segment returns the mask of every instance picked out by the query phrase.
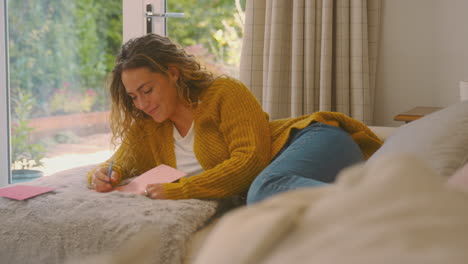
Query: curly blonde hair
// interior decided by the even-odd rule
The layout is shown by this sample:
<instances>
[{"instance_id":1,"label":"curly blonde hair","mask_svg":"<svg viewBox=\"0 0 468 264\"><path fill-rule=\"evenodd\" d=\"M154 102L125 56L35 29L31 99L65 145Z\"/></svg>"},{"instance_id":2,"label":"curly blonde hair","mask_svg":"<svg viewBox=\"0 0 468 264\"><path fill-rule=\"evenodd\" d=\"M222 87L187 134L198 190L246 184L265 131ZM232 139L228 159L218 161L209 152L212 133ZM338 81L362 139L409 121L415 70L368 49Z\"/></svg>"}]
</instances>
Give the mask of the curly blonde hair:
<instances>
[{"instance_id":1,"label":"curly blonde hair","mask_svg":"<svg viewBox=\"0 0 468 264\"><path fill-rule=\"evenodd\" d=\"M151 118L142 111L136 108L131 98L127 94L121 78L122 72L128 69L132 69L144 67L153 72L162 74L167 77L168 66L175 66L179 72L179 78L176 84L178 97L189 105L194 106L198 101L199 97L203 91L211 85L214 80L213 74L200 65L194 56L189 54L177 44L166 37L155 34L147 34L147 35L129 40L122 46L111 75L110 91L112 103L111 111L110 124L112 132L112 142L116 144L124 139L132 125L139 120Z\"/></svg>"}]
</instances>

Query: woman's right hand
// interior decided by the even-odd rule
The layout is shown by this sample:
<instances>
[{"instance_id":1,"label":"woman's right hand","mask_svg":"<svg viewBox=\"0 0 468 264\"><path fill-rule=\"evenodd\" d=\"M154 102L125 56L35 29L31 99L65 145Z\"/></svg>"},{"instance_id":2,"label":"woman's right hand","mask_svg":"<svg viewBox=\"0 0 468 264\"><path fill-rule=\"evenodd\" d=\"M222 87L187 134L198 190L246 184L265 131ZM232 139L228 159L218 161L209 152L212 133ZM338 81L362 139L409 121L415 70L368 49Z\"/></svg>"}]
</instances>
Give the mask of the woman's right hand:
<instances>
[{"instance_id":1,"label":"woman's right hand","mask_svg":"<svg viewBox=\"0 0 468 264\"><path fill-rule=\"evenodd\" d=\"M107 174L108 172L108 168L104 167L102 167L95 170L92 177L92 184L94 188L97 192L108 192L112 190L113 188L112 184L115 184L120 178L120 176L118 172L112 171L109 183L109 178Z\"/></svg>"}]
</instances>

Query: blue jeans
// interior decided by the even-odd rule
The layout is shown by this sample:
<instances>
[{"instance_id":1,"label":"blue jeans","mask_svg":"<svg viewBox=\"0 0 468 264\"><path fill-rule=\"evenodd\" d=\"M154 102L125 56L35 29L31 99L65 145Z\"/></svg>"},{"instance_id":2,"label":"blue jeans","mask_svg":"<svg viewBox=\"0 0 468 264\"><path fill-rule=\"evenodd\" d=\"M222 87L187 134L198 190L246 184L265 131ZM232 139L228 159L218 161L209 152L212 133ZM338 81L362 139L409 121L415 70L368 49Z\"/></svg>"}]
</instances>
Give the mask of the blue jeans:
<instances>
[{"instance_id":1,"label":"blue jeans","mask_svg":"<svg viewBox=\"0 0 468 264\"><path fill-rule=\"evenodd\" d=\"M340 128L322 123L314 123L301 130L293 130L286 144L267 167L256 177L249 189L247 196L247 204L252 204L258 202L275 194L299 188L318 186L333 182L340 171L344 168L359 162L364 161L364 157L358 145L354 142L349 134Z\"/></svg>"}]
</instances>

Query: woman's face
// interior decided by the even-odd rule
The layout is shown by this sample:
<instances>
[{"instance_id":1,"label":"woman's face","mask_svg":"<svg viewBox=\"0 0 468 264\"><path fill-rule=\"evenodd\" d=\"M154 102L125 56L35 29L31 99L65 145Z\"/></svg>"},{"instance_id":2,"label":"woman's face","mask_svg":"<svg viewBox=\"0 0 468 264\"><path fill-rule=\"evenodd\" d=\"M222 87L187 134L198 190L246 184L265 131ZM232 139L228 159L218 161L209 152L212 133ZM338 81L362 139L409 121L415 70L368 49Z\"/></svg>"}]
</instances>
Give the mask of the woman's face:
<instances>
[{"instance_id":1,"label":"woman's face","mask_svg":"<svg viewBox=\"0 0 468 264\"><path fill-rule=\"evenodd\" d=\"M176 86L176 82L178 78L178 70L174 67L169 67L168 73L168 77L158 73L152 72L146 67L124 70L122 73L122 79L126 92L133 102L135 107L152 117L153 120L160 123L168 119L172 120L177 115L176 110L181 102L180 101L177 95Z\"/></svg>"}]
</instances>

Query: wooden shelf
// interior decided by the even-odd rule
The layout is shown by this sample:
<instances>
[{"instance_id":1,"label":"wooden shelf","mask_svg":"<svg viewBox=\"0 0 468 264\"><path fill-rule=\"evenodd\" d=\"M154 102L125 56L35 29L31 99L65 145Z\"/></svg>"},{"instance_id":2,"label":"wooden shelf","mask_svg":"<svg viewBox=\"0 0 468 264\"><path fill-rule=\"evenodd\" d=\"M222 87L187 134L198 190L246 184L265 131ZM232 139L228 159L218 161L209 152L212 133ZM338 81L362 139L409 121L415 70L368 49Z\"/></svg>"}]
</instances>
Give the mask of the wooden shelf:
<instances>
[{"instance_id":1,"label":"wooden shelf","mask_svg":"<svg viewBox=\"0 0 468 264\"><path fill-rule=\"evenodd\" d=\"M418 106L397 115L394 118L395 121L403 121L407 123L416 120L436 111L437 111L443 108L439 107L426 107Z\"/></svg>"}]
</instances>

